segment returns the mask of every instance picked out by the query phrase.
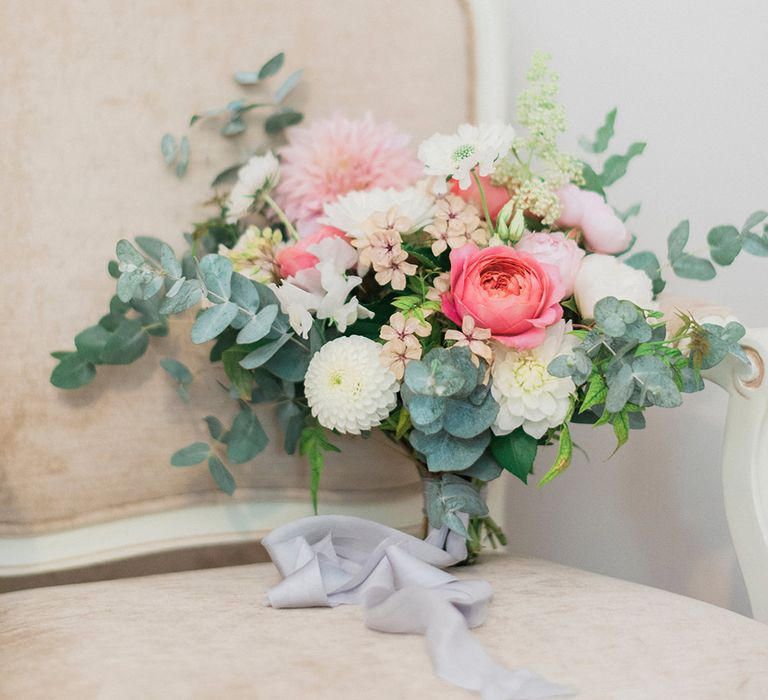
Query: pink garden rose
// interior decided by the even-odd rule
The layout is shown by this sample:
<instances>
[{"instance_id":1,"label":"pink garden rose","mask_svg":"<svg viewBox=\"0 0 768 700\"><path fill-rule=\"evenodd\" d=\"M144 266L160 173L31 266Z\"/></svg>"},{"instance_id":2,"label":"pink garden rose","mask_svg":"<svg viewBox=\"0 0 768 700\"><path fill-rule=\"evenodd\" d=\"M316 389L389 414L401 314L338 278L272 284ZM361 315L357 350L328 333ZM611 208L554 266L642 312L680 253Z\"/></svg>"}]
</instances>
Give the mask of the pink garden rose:
<instances>
[{"instance_id":1,"label":"pink garden rose","mask_svg":"<svg viewBox=\"0 0 768 700\"><path fill-rule=\"evenodd\" d=\"M563 314L559 301L563 296L563 285L556 267L539 261L527 253L521 253L508 246L495 246L480 250L473 242L451 251L450 290L441 297L443 313L460 327L465 316L470 315L479 327L491 329L492 337L508 346L518 349L528 349L538 346L545 338L545 328L559 321Z\"/></svg>"},{"instance_id":2,"label":"pink garden rose","mask_svg":"<svg viewBox=\"0 0 768 700\"><path fill-rule=\"evenodd\" d=\"M593 252L607 254L616 254L626 250L630 243L631 237L624 224L609 205L597 193L580 189L573 184L569 184L557 191L562 211L556 225L563 227L577 227L582 230L587 248Z\"/></svg>"},{"instance_id":3,"label":"pink garden rose","mask_svg":"<svg viewBox=\"0 0 768 700\"><path fill-rule=\"evenodd\" d=\"M483 176L479 178L483 186L483 190L485 194L490 216L494 222L500 211L510 198L509 193L505 187L492 184L490 176ZM482 204L478 187L476 183L473 179L469 188L465 190L461 189L457 180L451 180L450 185L452 193L461 197L466 201L474 205L481 213L481 218L483 215Z\"/></svg>"},{"instance_id":4,"label":"pink garden rose","mask_svg":"<svg viewBox=\"0 0 768 700\"><path fill-rule=\"evenodd\" d=\"M519 252L528 253L540 262L553 265L557 268L564 286L563 293L563 298L573 295L574 284L578 270L585 253L574 240L568 239L561 231L553 233L526 233L514 247Z\"/></svg>"},{"instance_id":5,"label":"pink garden rose","mask_svg":"<svg viewBox=\"0 0 768 700\"><path fill-rule=\"evenodd\" d=\"M278 251L275 257L276 262L279 268L280 276L284 278L295 276L301 270L312 268L318 263L318 257L307 251L309 247L327 238L336 237L346 238L344 232L331 226L319 226L312 234L303 238L295 244L285 247Z\"/></svg>"}]
</instances>

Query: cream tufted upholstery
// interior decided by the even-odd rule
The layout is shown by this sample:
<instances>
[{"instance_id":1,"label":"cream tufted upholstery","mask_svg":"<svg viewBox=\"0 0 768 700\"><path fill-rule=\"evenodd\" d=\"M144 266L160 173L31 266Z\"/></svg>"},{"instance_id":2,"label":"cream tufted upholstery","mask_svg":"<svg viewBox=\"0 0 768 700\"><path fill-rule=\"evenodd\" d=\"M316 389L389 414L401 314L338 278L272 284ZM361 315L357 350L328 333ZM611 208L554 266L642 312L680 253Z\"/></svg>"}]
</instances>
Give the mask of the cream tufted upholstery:
<instances>
[{"instance_id":1,"label":"cream tufted upholstery","mask_svg":"<svg viewBox=\"0 0 768 700\"><path fill-rule=\"evenodd\" d=\"M279 578L271 563L232 568L19 592L0 595L0 697L8 700L79 699L126 700L136 698L254 699L313 698L340 700L412 698L451 700L478 697L447 684L433 674L422 636L381 634L364 628L360 608L277 610L260 606L265 590ZM479 566L457 570L460 577L485 577L496 591L486 623L474 632L494 657L512 667L524 666L577 690L577 700L764 700L768 695L768 627L725 610L676 595L541 561L489 554Z\"/></svg>"},{"instance_id":2,"label":"cream tufted upholstery","mask_svg":"<svg viewBox=\"0 0 768 700\"><path fill-rule=\"evenodd\" d=\"M464 6L457 0L402 0L383 2L287 0L196 0L116 2L8 0L0 4L0 42L3 46L0 193L4 214L5 262L0 284L3 303L0 423L0 537L50 532L201 503L227 502L204 469L171 469L167 458L176 448L206 437L202 416L212 413L225 419L233 409L206 360L207 347L190 350L183 327L155 343L136 366L101 368L93 385L67 394L48 385L52 350L71 348L74 334L99 320L115 287L104 268L118 238L142 234L156 235L179 247L182 232L203 215L211 175L240 156L237 142L226 142L205 125L193 135L192 162L187 179L178 182L162 165L157 144L163 131L182 133L191 114L225 103L243 92L230 78L235 70L253 69L279 50L287 51L286 72L304 66L305 78L293 101L313 117L338 109L358 116L368 109L419 137L467 119L470 106L469 29ZM323 478L325 503L391 497L417 489L413 466L373 442L350 450L345 442L345 452L331 462ZM253 463L235 468L239 499L305 498L308 479L305 463L272 446ZM183 358L196 373L190 405L181 404L157 363L164 356ZM387 27L398 26L396 44Z\"/></svg>"}]
</instances>

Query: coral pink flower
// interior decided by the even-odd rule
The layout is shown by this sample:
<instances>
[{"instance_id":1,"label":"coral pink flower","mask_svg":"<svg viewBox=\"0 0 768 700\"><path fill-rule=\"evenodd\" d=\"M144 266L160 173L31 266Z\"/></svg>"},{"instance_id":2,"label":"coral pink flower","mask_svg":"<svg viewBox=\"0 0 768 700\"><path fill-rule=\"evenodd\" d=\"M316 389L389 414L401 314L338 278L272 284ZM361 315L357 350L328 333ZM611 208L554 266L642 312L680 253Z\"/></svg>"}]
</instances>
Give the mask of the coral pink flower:
<instances>
[{"instance_id":1,"label":"coral pink flower","mask_svg":"<svg viewBox=\"0 0 768 700\"><path fill-rule=\"evenodd\" d=\"M494 223L502 207L509 201L510 195L506 188L502 186L492 185L490 176L484 176L479 178L482 184L489 210L489 213ZM473 205L480 211L483 216L482 205L479 190L476 183L473 179L469 188L465 190L461 190L457 180L452 180L450 184L451 191L455 194L460 196Z\"/></svg>"},{"instance_id":2,"label":"coral pink flower","mask_svg":"<svg viewBox=\"0 0 768 700\"><path fill-rule=\"evenodd\" d=\"M570 297L573 293L575 280L582 260L585 255L585 251L579 247L575 241L568 239L562 232L544 233L526 233L515 246L516 251L528 253L541 262L557 267L564 286L563 293L564 297Z\"/></svg>"},{"instance_id":3,"label":"coral pink flower","mask_svg":"<svg viewBox=\"0 0 768 700\"><path fill-rule=\"evenodd\" d=\"M462 325L465 316L471 316L480 327L490 329L493 338L508 346L518 349L528 349L538 346L545 338L545 328L562 319L563 310L558 302L563 297L563 286L556 267L538 261L530 255L518 252L507 246L496 246L480 250L474 243L469 243L451 252L450 291L441 297L443 313L458 325Z\"/></svg>"},{"instance_id":4,"label":"coral pink flower","mask_svg":"<svg viewBox=\"0 0 768 700\"><path fill-rule=\"evenodd\" d=\"M587 248L593 252L607 254L616 254L625 251L631 241L631 236L623 223L608 204L597 193L580 189L571 183L557 191L561 212L556 224L562 227L578 227L582 230Z\"/></svg>"},{"instance_id":5,"label":"coral pink flower","mask_svg":"<svg viewBox=\"0 0 768 700\"><path fill-rule=\"evenodd\" d=\"M327 238L336 237L346 238L344 233L338 229L330 226L320 226L315 232L292 245L281 248L275 256L275 261L279 269L280 276L284 278L295 276L300 270L312 268L319 262L318 258L313 254L308 252L308 248Z\"/></svg>"},{"instance_id":6,"label":"coral pink flower","mask_svg":"<svg viewBox=\"0 0 768 700\"><path fill-rule=\"evenodd\" d=\"M289 218L297 221L302 231L323 213L323 205L350 191L392 187L403 188L415 182L420 176L422 167L414 152L406 146L410 138L390 124L376 124L370 114L359 120L350 120L337 113L331 118L314 122L310 126L290 129L287 133L288 144L280 150L281 164L281 181L276 193L276 199Z\"/></svg>"}]
</instances>

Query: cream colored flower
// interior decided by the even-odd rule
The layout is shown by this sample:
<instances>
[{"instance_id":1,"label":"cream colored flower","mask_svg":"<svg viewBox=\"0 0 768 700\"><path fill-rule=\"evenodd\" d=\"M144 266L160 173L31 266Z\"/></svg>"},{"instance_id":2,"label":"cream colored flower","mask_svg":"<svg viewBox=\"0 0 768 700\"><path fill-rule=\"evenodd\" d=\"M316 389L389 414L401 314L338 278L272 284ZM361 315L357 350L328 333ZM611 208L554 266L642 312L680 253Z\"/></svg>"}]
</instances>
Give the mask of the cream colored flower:
<instances>
[{"instance_id":1,"label":"cream colored flower","mask_svg":"<svg viewBox=\"0 0 768 700\"><path fill-rule=\"evenodd\" d=\"M261 283L277 282L280 278L279 269L275 256L282 241L281 232L268 228L260 229L255 226L249 226L232 249L219 245L218 253L231 261L234 271Z\"/></svg>"},{"instance_id":2,"label":"cream colored flower","mask_svg":"<svg viewBox=\"0 0 768 700\"><path fill-rule=\"evenodd\" d=\"M305 396L312 413L322 426L344 433L358 434L380 424L397 404L397 393L399 386L396 377L381 364L379 344L368 338L353 335L340 337L327 343L312 357L304 379Z\"/></svg>"},{"instance_id":3,"label":"cream colored flower","mask_svg":"<svg viewBox=\"0 0 768 700\"><path fill-rule=\"evenodd\" d=\"M375 247L391 250L400 245L402 238L412 227L412 223L409 218L400 214L397 207L393 206L386 212L374 212L362 225L362 234L351 241L353 246L358 249L358 266L366 270L370 267ZM376 234L390 234L385 236L376 236L375 242L370 239Z\"/></svg>"},{"instance_id":4,"label":"cream colored flower","mask_svg":"<svg viewBox=\"0 0 768 700\"><path fill-rule=\"evenodd\" d=\"M425 227L425 231L433 238L432 251L434 255L439 255L449 247L452 249L460 247L471 240L481 245L487 244L487 234L481 221L477 208L456 195L448 195L436 202L436 211L433 223Z\"/></svg>"},{"instance_id":5,"label":"cream colored flower","mask_svg":"<svg viewBox=\"0 0 768 700\"><path fill-rule=\"evenodd\" d=\"M471 316L467 315L463 317L461 330L447 330L445 336L446 340L454 340L457 347L467 346L472 354L472 359L475 364L479 365L479 358L484 359L490 365L493 360L493 352L491 348L488 344L491 334L490 329L480 328L476 327L474 319Z\"/></svg>"},{"instance_id":6,"label":"cream colored flower","mask_svg":"<svg viewBox=\"0 0 768 700\"><path fill-rule=\"evenodd\" d=\"M382 229L371 234L368 238L369 248L367 256L376 272L375 278L378 284L383 285L390 284L394 290L404 290L406 283L406 277L415 274L417 270L417 265L407 262L408 253L401 248L401 238L399 232L393 229Z\"/></svg>"},{"instance_id":7,"label":"cream colored flower","mask_svg":"<svg viewBox=\"0 0 768 700\"><path fill-rule=\"evenodd\" d=\"M449 291L450 287L450 272L442 272L433 279L431 287L427 291L426 298L431 301L440 302L442 295Z\"/></svg>"},{"instance_id":8,"label":"cream colored flower","mask_svg":"<svg viewBox=\"0 0 768 700\"><path fill-rule=\"evenodd\" d=\"M413 335L408 338L416 343L398 339L391 340L382 346L380 358L383 365L389 369L395 376L398 380L402 379L407 363L411 360L416 359L420 359L422 354L422 348Z\"/></svg>"}]
</instances>

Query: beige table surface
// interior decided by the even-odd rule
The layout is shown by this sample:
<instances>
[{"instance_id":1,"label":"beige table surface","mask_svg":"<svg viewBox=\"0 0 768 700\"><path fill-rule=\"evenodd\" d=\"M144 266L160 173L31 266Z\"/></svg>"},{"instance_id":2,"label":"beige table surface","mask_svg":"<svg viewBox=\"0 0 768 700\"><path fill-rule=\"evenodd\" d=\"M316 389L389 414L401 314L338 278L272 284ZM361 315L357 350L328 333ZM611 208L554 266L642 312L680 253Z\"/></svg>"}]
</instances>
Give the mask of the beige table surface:
<instances>
[{"instance_id":1,"label":"beige table surface","mask_svg":"<svg viewBox=\"0 0 768 700\"><path fill-rule=\"evenodd\" d=\"M272 564L253 565L16 592L0 595L0 698L6 700L48 699L199 698L320 698L373 700L399 698L460 700L477 696L447 684L433 675L422 637L376 633L363 627L361 610L351 605L333 609L276 610L260 605L265 591L278 577ZM577 698L607 700L768 699L768 626L716 607L673 594L537 560L490 554L479 566L457 569L459 577L486 577L496 590L487 623L474 632L495 657L511 667L525 666L578 690Z\"/></svg>"}]
</instances>

